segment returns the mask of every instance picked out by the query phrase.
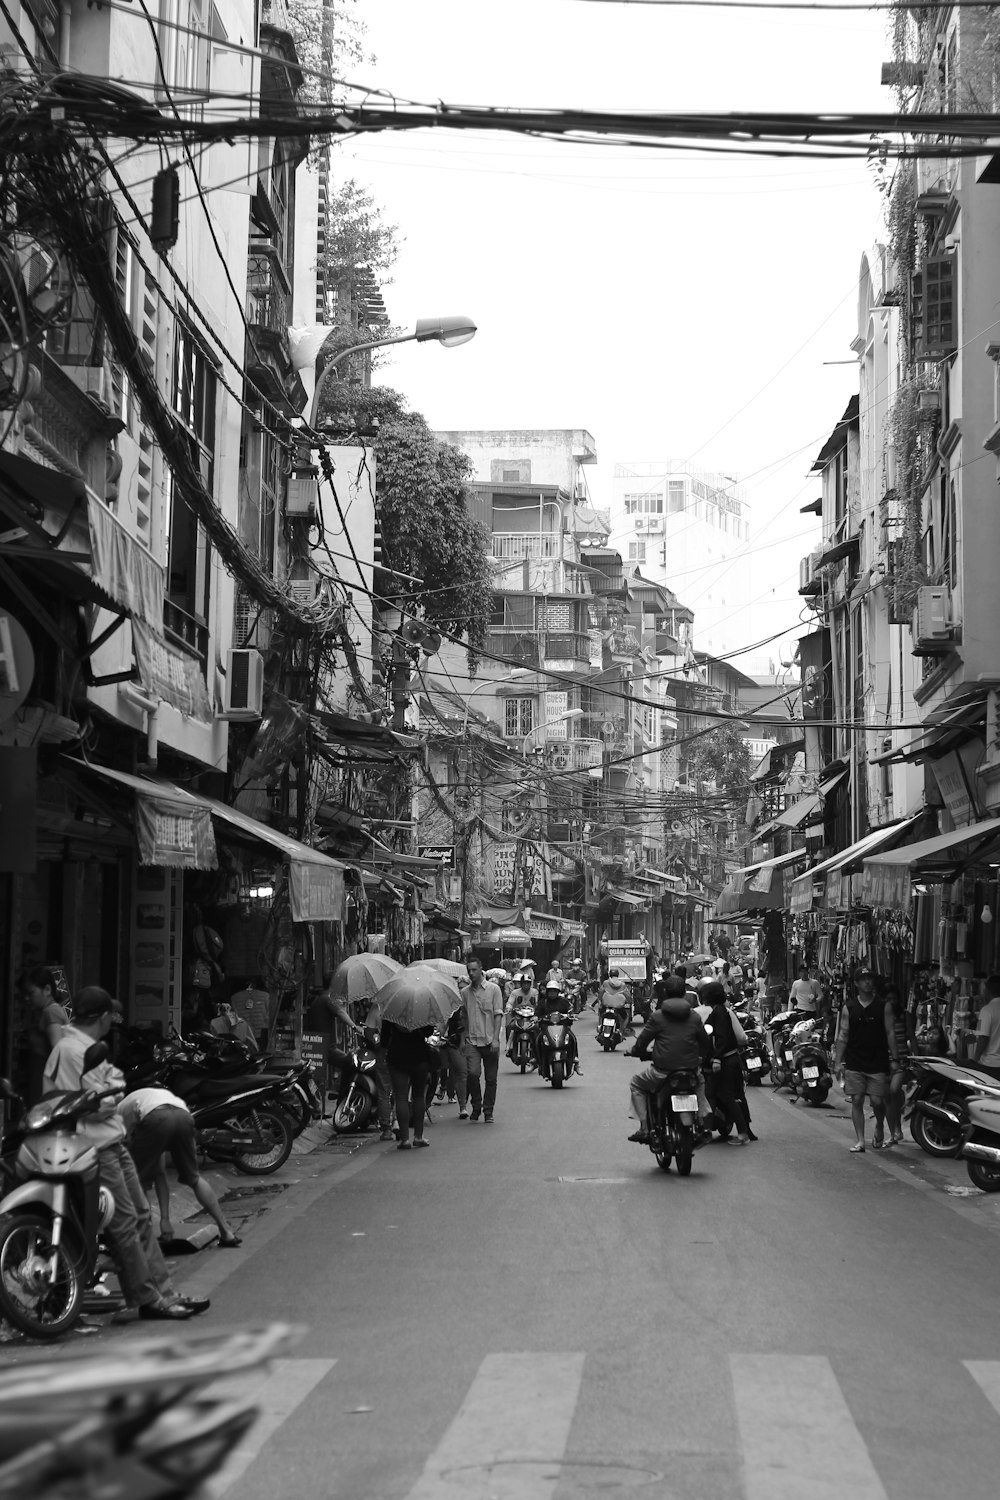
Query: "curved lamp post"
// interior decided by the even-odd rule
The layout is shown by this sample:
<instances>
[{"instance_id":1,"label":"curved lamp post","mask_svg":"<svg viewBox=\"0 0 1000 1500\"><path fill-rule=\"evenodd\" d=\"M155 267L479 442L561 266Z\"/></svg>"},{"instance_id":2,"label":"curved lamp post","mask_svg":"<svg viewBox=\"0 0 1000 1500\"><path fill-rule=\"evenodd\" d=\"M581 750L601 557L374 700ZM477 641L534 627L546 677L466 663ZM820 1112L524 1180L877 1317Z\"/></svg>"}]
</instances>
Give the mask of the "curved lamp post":
<instances>
[{"instance_id":1,"label":"curved lamp post","mask_svg":"<svg viewBox=\"0 0 1000 1500\"><path fill-rule=\"evenodd\" d=\"M356 353L411 341L423 342L435 340L447 348L455 347L471 340L477 332L477 326L469 317L459 315L417 320L414 332L393 337L373 340L347 347L340 351L327 361L317 381L310 413L310 427L314 428L319 409L320 398L331 373L343 360Z\"/></svg>"},{"instance_id":2,"label":"curved lamp post","mask_svg":"<svg viewBox=\"0 0 1000 1500\"><path fill-rule=\"evenodd\" d=\"M523 736L522 743L522 757L526 759L528 742L540 729L548 729L551 725L582 716L583 712L582 708L574 708L542 724L537 725Z\"/></svg>"}]
</instances>

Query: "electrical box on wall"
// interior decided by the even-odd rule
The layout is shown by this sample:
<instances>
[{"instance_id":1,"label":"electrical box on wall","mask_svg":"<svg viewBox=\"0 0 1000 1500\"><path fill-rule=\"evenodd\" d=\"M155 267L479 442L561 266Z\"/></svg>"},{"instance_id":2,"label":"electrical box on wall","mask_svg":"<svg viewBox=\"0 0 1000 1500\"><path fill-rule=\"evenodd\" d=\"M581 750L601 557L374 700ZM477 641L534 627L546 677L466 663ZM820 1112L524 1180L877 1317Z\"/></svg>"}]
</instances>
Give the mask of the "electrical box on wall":
<instances>
[{"instance_id":1,"label":"electrical box on wall","mask_svg":"<svg viewBox=\"0 0 1000 1500\"><path fill-rule=\"evenodd\" d=\"M263 658L257 650L250 648L231 649L227 653L227 667L224 689L223 718L234 721L254 720L261 717L263 702Z\"/></svg>"},{"instance_id":2,"label":"electrical box on wall","mask_svg":"<svg viewBox=\"0 0 1000 1500\"><path fill-rule=\"evenodd\" d=\"M309 518L318 512L318 481L316 469L308 468L293 473L287 479L285 503L285 512L288 517L297 518Z\"/></svg>"},{"instance_id":3,"label":"electrical box on wall","mask_svg":"<svg viewBox=\"0 0 1000 1500\"><path fill-rule=\"evenodd\" d=\"M948 589L942 586L925 586L918 589L912 625L913 645L913 654L934 654L948 650L953 636L953 630L950 614L950 601Z\"/></svg>"}]
</instances>

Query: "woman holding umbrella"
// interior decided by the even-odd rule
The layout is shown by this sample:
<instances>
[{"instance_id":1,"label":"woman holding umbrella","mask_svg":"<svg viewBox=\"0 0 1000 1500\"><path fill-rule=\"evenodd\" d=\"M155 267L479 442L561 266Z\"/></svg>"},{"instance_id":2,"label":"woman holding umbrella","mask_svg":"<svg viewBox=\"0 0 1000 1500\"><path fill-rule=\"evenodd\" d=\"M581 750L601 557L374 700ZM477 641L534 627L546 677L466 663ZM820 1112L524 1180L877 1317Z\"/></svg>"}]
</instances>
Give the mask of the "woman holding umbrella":
<instances>
[{"instance_id":1,"label":"woman holding umbrella","mask_svg":"<svg viewBox=\"0 0 1000 1500\"><path fill-rule=\"evenodd\" d=\"M385 1042L381 1035L381 1018L375 997L390 978L402 971L402 965L385 955L360 953L344 960L333 973L327 994L320 998L317 1031L333 1030L333 1018L341 1019L350 1027L358 1029L346 1006L367 1002L363 1034L375 1052L375 1068L377 1116L383 1141L392 1141L391 1121L393 1104L391 1081L388 1068ZM327 1024L323 1024L324 1015L328 1018Z\"/></svg>"},{"instance_id":2,"label":"woman holding umbrella","mask_svg":"<svg viewBox=\"0 0 1000 1500\"><path fill-rule=\"evenodd\" d=\"M441 1045L451 1015L462 1004L462 996L454 980L447 975L414 966L393 977L381 990L378 997L397 1118L398 1149L406 1150L431 1144L424 1137L428 1082L437 1047ZM411 1126L414 1139L410 1142Z\"/></svg>"}]
</instances>

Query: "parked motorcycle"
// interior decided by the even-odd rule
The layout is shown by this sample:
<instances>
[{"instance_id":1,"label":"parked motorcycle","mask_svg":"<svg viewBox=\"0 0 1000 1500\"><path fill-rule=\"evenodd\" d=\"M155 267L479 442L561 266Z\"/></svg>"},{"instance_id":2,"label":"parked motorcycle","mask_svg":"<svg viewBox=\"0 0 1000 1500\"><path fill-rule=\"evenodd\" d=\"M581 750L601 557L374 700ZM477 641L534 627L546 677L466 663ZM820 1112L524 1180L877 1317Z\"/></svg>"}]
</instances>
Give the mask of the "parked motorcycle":
<instances>
[{"instance_id":1,"label":"parked motorcycle","mask_svg":"<svg viewBox=\"0 0 1000 1500\"><path fill-rule=\"evenodd\" d=\"M207 1392L210 1383L248 1371L290 1351L302 1331L280 1323L222 1332L176 1332L130 1343L126 1350L60 1351L58 1359L25 1363L0 1375L0 1496L31 1496L33 1500L79 1500L100 1495L125 1500L176 1500L208 1493L204 1486L252 1426L259 1413L249 1399Z\"/></svg>"},{"instance_id":2,"label":"parked motorcycle","mask_svg":"<svg viewBox=\"0 0 1000 1500\"><path fill-rule=\"evenodd\" d=\"M756 1017L748 1012L736 1012L737 1018L742 1026L747 1038L746 1043L740 1048L745 1080L749 1085L758 1086L770 1075L772 1065L771 1056L763 1029Z\"/></svg>"},{"instance_id":3,"label":"parked motorcycle","mask_svg":"<svg viewBox=\"0 0 1000 1500\"><path fill-rule=\"evenodd\" d=\"M358 1031L353 1038L353 1045L347 1050L331 1047L330 1060L338 1069L337 1098L333 1115L333 1126L336 1133L341 1134L364 1131L377 1110L376 1052L374 1046Z\"/></svg>"},{"instance_id":4,"label":"parked motorcycle","mask_svg":"<svg viewBox=\"0 0 1000 1500\"><path fill-rule=\"evenodd\" d=\"M538 1073L556 1089L561 1089L573 1072L577 1056L575 1039L572 1029L575 1018L572 1013L552 1011L540 1020L538 1039Z\"/></svg>"},{"instance_id":5,"label":"parked motorcycle","mask_svg":"<svg viewBox=\"0 0 1000 1500\"><path fill-rule=\"evenodd\" d=\"M824 1042L825 1022L811 1015L792 1026L786 1048L791 1050L792 1087L796 1096L816 1108L825 1102L833 1083L832 1064Z\"/></svg>"},{"instance_id":6,"label":"parked motorcycle","mask_svg":"<svg viewBox=\"0 0 1000 1500\"><path fill-rule=\"evenodd\" d=\"M155 1070L133 1069L127 1074L129 1089L152 1085L167 1088L184 1100L193 1115L200 1149L214 1160L231 1161L237 1170L249 1175L267 1175L281 1168L291 1153L294 1137L289 1114L283 1106L287 1090L295 1085L286 1075L270 1082L266 1077L247 1076L212 1078L201 1067L191 1063L183 1043L157 1043Z\"/></svg>"},{"instance_id":7,"label":"parked motorcycle","mask_svg":"<svg viewBox=\"0 0 1000 1500\"><path fill-rule=\"evenodd\" d=\"M650 1100L650 1120L649 1145L661 1170L667 1171L674 1159L679 1176L690 1176L694 1150L700 1139L698 1124L697 1074L689 1070L670 1073L665 1084Z\"/></svg>"},{"instance_id":8,"label":"parked motorcycle","mask_svg":"<svg viewBox=\"0 0 1000 1500\"><path fill-rule=\"evenodd\" d=\"M506 1054L508 1058L522 1074L537 1065L536 1050L536 1042L538 1030L538 1019L533 1004L526 1002L515 1006L511 1014L511 1026Z\"/></svg>"},{"instance_id":9,"label":"parked motorcycle","mask_svg":"<svg viewBox=\"0 0 1000 1500\"><path fill-rule=\"evenodd\" d=\"M619 1017L612 1008L602 1003L599 1008L596 1035L597 1041L603 1048L605 1052L613 1051L623 1040L623 1034Z\"/></svg>"},{"instance_id":10,"label":"parked motorcycle","mask_svg":"<svg viewBox=\"0 0 1000 1500\"><path fill-rule=\"evenodd\" d=\"M109 1094L86 1091L52 1093L5 1129L0 1157L4 1188L0 1204L0 1313L16 1328L37 1339L58 1338L76 1323L84 1310L84 1293L96 1277L99 1235L111 1222L115 1207L112 1193L100 1184L98 1151L85 1135L77 1133L77 1121L94 1112ZM0 1095L16 1110L21 1102L5 1079L0 1079Z\"/></svg>"},{"instance_id":11,"label":"parked motorcycle","mask_svg":"<svg viewBox=\"0 0 1000 1500\"><path fill-rule=\"evenodd\" d=\"M772 1085L775 1090L791 1086L794 1076L794 1049L790 1039L793 1027L801 1018L801 1014L795 1010L780 1013L772 1018L767 1026L771 1034L772 1064Z\"/></svg>"},{"instance_id":12,"label":"parked motorcycle","mask_svg":"<svg viewBox=\"0 0 1000 1500\"><path fill-rule=\"evenodd\" d=\"M968 1101L979 1095L1000 1099L1000 1079L941 1057L915 1057L910 1058L909 1066L917 1081L907 1104L911 1134L914 1140L929 1156L942 1158L959 1156L962 1144L963 1130L969 1123Z\"/></svg>"},{"instance_id":13,"label":"parked motorcycle","mask_svg":"<svg viewBox=\"0 0 1000 1500\"><path fill-rule=\"evenodd\" d=\"M969 1098L965 1106L968 1114L968 1121L962 1128L962 1140L958 1155L966 1161L970 1181L982 1191L992 1193L1000 1191L1000 1096L982 1095Z\"/></svg>"}]
</instances>

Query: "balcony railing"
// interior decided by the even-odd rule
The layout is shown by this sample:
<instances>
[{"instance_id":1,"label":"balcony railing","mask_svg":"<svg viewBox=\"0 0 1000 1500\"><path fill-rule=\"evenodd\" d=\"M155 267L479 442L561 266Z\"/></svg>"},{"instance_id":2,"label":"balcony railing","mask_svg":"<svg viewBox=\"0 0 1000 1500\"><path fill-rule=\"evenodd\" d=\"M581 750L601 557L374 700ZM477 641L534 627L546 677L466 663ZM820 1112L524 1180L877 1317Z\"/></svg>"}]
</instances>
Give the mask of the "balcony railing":
<instances>
[{"instance_id":1,"label":"balcony railing","mask_svg":"<svg viewBox=\"0 0 1000 1500\"><path fill-rule=\"evenodd\" d=\"M549 632L545 638L543 656L545 660L571 660L590 665L591 644L589 635L575 632Z\"/></svg>"},{"instance_id":2,"label":"balcony railing","mask_svg":"<svg viewBox=\"0 0 1000 1500\"><path fill-rule=\"evenodd\" d=\"M539 666L539 640L537 634L512 628L498 628L489 630L488 649L492 654L502 657L506 661L535 667Z\"/></svg>"},{"instance_id":3,"label":"balcony railing","mask_svg":"<svg viewBox=\"0 0 1000 1500\"><path fill-rule=\"evenodd\" d=\"M563 537L561 533L543 533L521 534L493 533L492 538L492 555L495 560L540 559L560 559L563 555Z\"/></svg>"},{"instance_id":4,"label":"balcony railing","mask_svg":"<svg viewBox=\"0 0 1000 1500\"><path fill-rule=\"evenodd\" d=\"M165 599L163 609L164 633L167 640L181 647L204 664L208 657L209 635L208 625L202 623L169 599Z\"/></svg>"},{"instance_id":5,"label":"balcony railing","mask_svg":"<svg viewBox=\"0 0 1000 1500\"><path fill-rule=\"evenodd\" d=\"M575 769L600 769L603 764L604 742L601 738L585 738L581 737L567 742L571 745Z\"/></svg>"},{"instance_id":6,"label":"balcony railing","mask_svg":"<svg viewBox=\"0 0 1000 1500\"><path fill-rule=\"evenodd\" d=\"M248 258L247 281L247 319L251 327L262 330L271 335L286 339L289 320L289 296L285 284L285 275L277 249L272 244L252 244Z\"/></svg>"}]
</instances>

